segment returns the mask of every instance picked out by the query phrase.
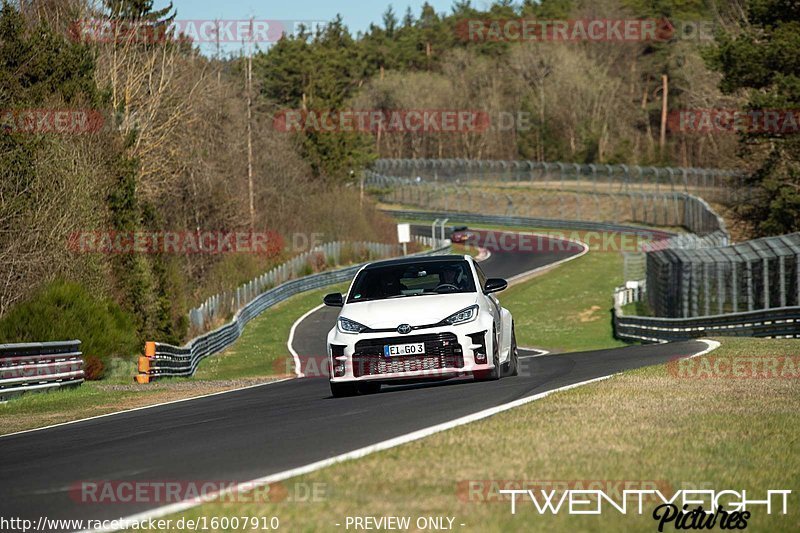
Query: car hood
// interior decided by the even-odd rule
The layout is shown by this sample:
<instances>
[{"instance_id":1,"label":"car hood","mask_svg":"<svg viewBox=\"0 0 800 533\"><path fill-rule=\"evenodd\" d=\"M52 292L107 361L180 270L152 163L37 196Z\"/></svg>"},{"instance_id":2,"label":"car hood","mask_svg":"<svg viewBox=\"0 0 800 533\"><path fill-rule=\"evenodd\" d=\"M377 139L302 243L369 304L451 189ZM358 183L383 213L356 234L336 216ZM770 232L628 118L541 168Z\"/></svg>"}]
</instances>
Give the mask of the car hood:
<instances>
[{"instance_id":1,"label":"car hood","mask_svg":"<svg viewBox=\"0 0 800 533\"><path fill-rule=\"evenodd\" d=\"M408 324L414 326L434 324L463 309L475 304L477 300L477 293L463 293L457 294L429 295L352 303L347 303L340 315L373 329L382 329L395 328L401 324Z\"/></svg>"}]
</instances>

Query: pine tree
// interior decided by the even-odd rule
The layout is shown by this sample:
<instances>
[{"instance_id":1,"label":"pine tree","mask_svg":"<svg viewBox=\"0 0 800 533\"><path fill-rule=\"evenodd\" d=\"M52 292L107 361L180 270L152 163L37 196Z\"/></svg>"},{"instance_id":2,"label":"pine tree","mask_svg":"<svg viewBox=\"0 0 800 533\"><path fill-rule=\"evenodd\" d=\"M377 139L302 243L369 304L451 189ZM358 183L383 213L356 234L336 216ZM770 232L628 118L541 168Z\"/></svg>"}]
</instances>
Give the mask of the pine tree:
<instances>
[{"instance_id":1,"label":"pine tree","mask_svg":"<svg viewBox=\"0 0 800 533\"><path fill-rule=\"evenodd\" d=\"M797 111L800 105L800 5L794 0L750 0L746 5L746 18L749 23L737 36L723 31L718 37L716 48L708 56L710 64L724 75L720 86L724 93L732 94L745 93L748 98L748 109L792 113L796 121L800 121ZM789 132L755 126L740 133L741 156L751 169L743 184L742 200L737 206L737 214L761 235L769 235L800 231L800 136L796 128Z\"/></svg>"}]
</instances>

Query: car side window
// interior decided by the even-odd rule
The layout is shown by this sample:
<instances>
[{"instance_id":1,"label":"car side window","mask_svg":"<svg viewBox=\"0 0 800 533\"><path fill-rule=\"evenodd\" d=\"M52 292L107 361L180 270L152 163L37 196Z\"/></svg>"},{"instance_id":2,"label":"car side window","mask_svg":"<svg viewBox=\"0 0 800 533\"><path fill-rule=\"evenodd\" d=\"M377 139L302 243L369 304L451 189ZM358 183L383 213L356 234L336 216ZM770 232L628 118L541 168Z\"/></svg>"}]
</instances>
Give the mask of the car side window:
<instances>
[{"instance_id":1,"label":"car side window","mask_svg":"<svg viewBox=\"0 0 800 533\"><path fill-rule=\"evenodd\" d=\"M475 264L476 270L478 277L479 285L481 291L485 287L487 279L487 277L480 266L477 264Z\"/></svg>"}]
</instances>

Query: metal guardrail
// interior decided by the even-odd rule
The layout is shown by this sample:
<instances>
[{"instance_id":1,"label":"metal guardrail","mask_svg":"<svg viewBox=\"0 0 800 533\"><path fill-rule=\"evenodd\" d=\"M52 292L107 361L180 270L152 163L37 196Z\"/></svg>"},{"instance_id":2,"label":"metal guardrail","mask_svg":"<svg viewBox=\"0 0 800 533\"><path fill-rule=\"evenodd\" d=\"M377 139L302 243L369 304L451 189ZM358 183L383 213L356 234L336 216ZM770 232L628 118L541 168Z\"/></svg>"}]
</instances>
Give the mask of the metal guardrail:
<instances>
[{"instance_id":1,"label":"metal guardrail","mask_svg":"<svg viewBox=\"0 0 800 533\"><path fill-rule=\"evenodd\" d=\"M16 396L27 392L50 390L63 387L78 386L85 380L79 340L72 341L12 344L0 344L0 402Z\"/></svg>"},{"instance_id":2,"label":"metal guardrail","mask_svg":"<svg viewBox=\"0 0 800 533\"><path fill-rule=\"evenodd\" d=\"M450 223L467 223L471 222L494 225L500 225L512 227L545 228L568 230L587 230L617 232L640 236L646 238L670 236L677 235L672 232L632 225L587 221L565 220L519 216L487 215L448 211L387 210L382 211L400 219L415 220L432 220L436 218L448 219Z\"/></svg>"},{"instance_id":3,"label":"metal guardrail","mask_svg":"<svg viewBox=\"0 0 800 533\"><path fill-rule=\"evenodd\" d=\"M630 282L614 292L613 324L615 336L623 340L642 342L665 342L704 337L708 335L800 338L800 305L793 307L784 306L767 309L728 313L692 318L665 318L624 315L621 306L640 301L649 293L651 280ZM772 299L773 302L795 301L791 295L800 296L800 255L790 257L789 253L800 248L800 234L771 238L783 244L764 245L757 240L727 248L743 247L738 257L754 259L744 251L755 250L778 250L768 261L767 271L756 268L750 269L759 275L761 280L778 279L773 288L777 287L784 298ZM606 230L611 231L635 231L648 236L653 230L616 224L503 216L399 210L389 212L398 217L413 220L430 219L434 217L447 217L456 222L477 222L508 226ZM694 254L700 257L710 257L715 251L734 258L725 248L714 248L715 234L704 238L689 234L667 238L654 244L654 249L668 248L645 255L670 253ZM756 295L771 285L755 285L751 284L750 294ZM718 283L709 281L710 288L719 292ZM703 294L698 287L699 283L694 281L694 294ZM781 274L770 278L770 272Z\"/></svg>"},{"instance_id":4,"label":"metal guardrail","mask_svg":"<svg viewBox=\"0 0 800 533\"><path fill-rule=\"evenodd\" d=\"M614 336L623 340L640 342L655 343L675 341L712 336L733 336L783 338L800 338L800 307L786 307L747 312L733 313L692 318L667 318L632 316L625 316L619 305L615 305L613 313Z\"/></svg>"},{"instance_id":5,"label":"metal guardrail","mask_svg":"<svg viewBox=\"0 0 800 533\"><path fill-rule=\"evenodd\" d=\"M800 234L760 239L732 246L724 221L706 200L688 192L703 194L724 189L733 189L731 180L739 176L733 172L699 169L678 171L669 168L556 164L527 162L454 160L447 162L400 160L380 160L375 167L378 172L367 173L367 183L390 191L384 195L405 205L420 205L441 214L441 205L457 205L461 215L445 210L452 220L481 220L480 216L463 214L463 210L479 205L479 212L505 211L505 216L486 216L486 222L544 227L579 228L619 231L621 224L603 221L587 222L584 217L599 218L609 213L600 206L602 193L608 198L617 194L621 199L610 201L609 206L629 207L624 219L644 224L669 222L687 228L691 233L671 236L646 246L643 253L627 253L624 260L626 281L646 278L646 292L639 290L636 297L645 295L653 315L665 319L701 318L712 332L731 330L756 335L795 335L800 329L800 324L786 322L777 330L767 317L764 324L753 330L748 313L773 310L780 316L787 309L800 305ZM663 330L650 317L617 317L620 337L642 340L663 338ZM519 217L519 212L531 211L531 207L519 203L543 204L550 191L556 191L556 207L563 206L563 218ZM669 339L691 338L698 325L690 322L687 326L671 325ZM636 318L638 330L653 329L650 335L625 330L625 324L633 324ZM733 316L717 329L717 316ZM497 190L498 183L510 185ZM535 205L536 212L546 211Z\"/></svg>"},{"instance_id":6,"label":"metal guardrail","mask_svg":"<svg viewBox=\"0 0 800 533\"><path fill-rule=\"evenodd\" d=\"M267 289L271 288L302 274L304 269L309 268L314 260L327 264L339 265L343 255L352 254L362 257L367 257L371 260L391 257L399 253L399 245L369 242L344 242L339 241L322 244L292 258L280 265L233 290L217 294L208 298L198 307L190 310L188 316L193 333L202 333L208 330L221 319L229 317Z\"/></svg>"},{"instance_id":7,"label":"metal guardrail","mask_svg":"<svg viewBox=\"0 0 800 533\"><path fill-rule=\"evenodd\" d=\"M513 187L497 188L497 182L473 181L458 183L413 179L367 171L364 184L380 191L383 202L417 207L434 211L480 213L504 216L521 216L543 220L587 222L622 224L642 224L654 226L682 226L698 236L714 235L715 242L727 244L728 235L722 218L700 197L684 191L635 190L627 186L613 187L605 191L596 190L591 187L573 189L566 180L552 180L546 188L536 183Z\"/></svg>"},{"instance_id":8,"label":"metal guardrail","mask_svg":"<svg viewBox=\"0 0 800 533\"><path fill-rule=\"evenodd\" d=\"M163 343L147 342L145 346L145 355L139 358L138 367L139 374L135 378L138 383L148 383L161 377L190 376L194 374L200 362L207 357L220 352L234 343L241 335L247 323L269 308L297 294L307 291L350 280L365 263L336 270L323 272L291 280L281 284L260 294L238 311L230 322L215 330L195 338L182 348ZM451 247L448 240L438 246L439 248L413 255L423 256L447 253Z\"/></svg>"},{"instance_id":9,"label":"metal guardrail","mask_svg":"<svg viewBox=\"0 0 800 533\"><path fill-rule=\"evenodd\" d=\"M530 183L541 185L548 182L556 182L555 186L562 189L587 190L597 193L607 192L612 193L649 192L662 193L673 192L694 193L712 201L727 202L736 200L742 192L750 189L743 186L744 174L732 170L688 167L662 167L629 165L593 164L515 160L431 159L380 159L373 164L373 168L377 173L415 180L420 179L438 183L487 182Z\"/></svg>"}]
</instances>

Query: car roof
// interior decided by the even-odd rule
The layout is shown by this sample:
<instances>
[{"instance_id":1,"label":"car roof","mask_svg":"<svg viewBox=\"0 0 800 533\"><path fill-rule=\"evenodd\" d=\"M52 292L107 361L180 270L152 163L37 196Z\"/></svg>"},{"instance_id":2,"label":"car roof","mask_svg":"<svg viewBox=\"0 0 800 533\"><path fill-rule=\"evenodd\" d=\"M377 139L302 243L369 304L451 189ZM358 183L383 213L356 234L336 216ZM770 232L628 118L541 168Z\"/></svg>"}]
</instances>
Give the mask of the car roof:
<instances>
[{"instance_id":1,"label":"car roof","mask_svg":"<svg viewBox=\"0 0 800 533\"><path fill-rule=\"evenodd\" d=\"M452 255L418 256L405 257L394 259L378 261L370 264L363 268L364 270L368 270L390 266L398 266L429 263L458 260L465 261L468 259L463 255L450 254Z\"/></svg>"}]
</instances>

